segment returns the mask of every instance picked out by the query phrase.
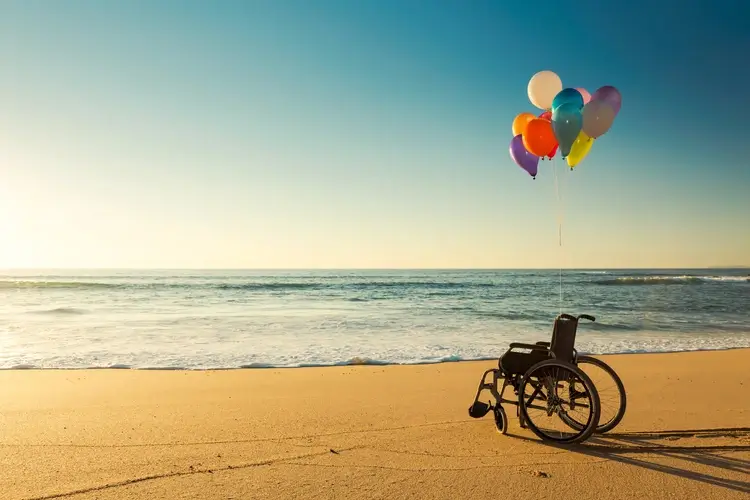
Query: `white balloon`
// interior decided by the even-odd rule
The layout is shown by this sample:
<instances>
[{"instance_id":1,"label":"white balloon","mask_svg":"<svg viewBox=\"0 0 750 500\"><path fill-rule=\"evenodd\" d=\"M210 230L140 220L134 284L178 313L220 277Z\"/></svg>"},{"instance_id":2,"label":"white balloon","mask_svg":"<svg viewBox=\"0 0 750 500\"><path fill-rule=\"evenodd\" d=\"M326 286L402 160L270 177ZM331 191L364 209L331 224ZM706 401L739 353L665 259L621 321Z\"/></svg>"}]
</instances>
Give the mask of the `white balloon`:
<instances>
[{"instance_id":1,"label":"white balloon","mask_svg":"<svg viewBox=\"0 0 750 500\"><path fill-rule=\"evenodd\" d=\"M532 104L541 109L546 110L551 109L554 97L563 89L562 82L559 76L555 73L548 70L537 72L530 80L528 86L528 96Z\"/></svg>"}]
</instances>

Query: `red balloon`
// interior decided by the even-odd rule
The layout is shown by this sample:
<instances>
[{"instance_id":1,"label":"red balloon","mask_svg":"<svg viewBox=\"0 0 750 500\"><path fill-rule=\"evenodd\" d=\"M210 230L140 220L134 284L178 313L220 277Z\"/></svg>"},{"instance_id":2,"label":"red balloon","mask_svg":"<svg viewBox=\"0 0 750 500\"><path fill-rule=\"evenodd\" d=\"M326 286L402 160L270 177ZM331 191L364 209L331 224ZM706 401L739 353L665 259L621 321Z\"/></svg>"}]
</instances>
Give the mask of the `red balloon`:
<instances>
[{"instance_id":1,"label":"red balloon","mask_svg":"<svg viewBox=\"0 0 750 500\"><path fill-rule=\"evenodd\" d=\"M545 111L539 115L538 118L545 120L551 123L552 113L551 111ZM551 151L545 156L549 158L554 158L559 146L557 142L555 140L555 144Z\"/></svg>"},{"instance_id":2,"label":"red balloon","mask_svg":"<svg viewBox=\"0 0 750 500\"><path fill-rule=\"evenodd\" d=\"M553 131L551 122L538 118L529 121L526 130L522 136L523 144L527 151L535 155L540 157L544 156L554 148L558 142Z\"/></svg>"}]
</instances>

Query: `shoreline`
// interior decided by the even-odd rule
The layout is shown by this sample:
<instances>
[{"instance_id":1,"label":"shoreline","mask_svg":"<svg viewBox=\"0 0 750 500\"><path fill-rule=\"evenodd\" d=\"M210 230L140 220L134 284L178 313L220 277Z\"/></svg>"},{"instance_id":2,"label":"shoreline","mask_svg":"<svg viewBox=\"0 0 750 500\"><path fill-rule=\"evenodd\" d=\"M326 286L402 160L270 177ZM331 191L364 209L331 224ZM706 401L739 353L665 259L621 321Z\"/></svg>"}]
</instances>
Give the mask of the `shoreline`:
<instances>
[{"instance_id":1,"label":"shoreline","mask_svg":"<svg viewBox=\"0 0 750 500\"><path fill-rule=\"evenodd\" d=\"M292 366L270 365L227 367L194 368L178 367L132 367L125 365L81 367L57 367L43 368L32 366L17 366L5 368L0 368L0 372L10 372L83 371L154 371L197 372L246 371L279 370L296 370L308 368L325 368L376 367L422 366L476 363L484 363L498 360L499 356L468 359L452 359L407 363L394 363L369 360L341 362L332 364L304 364ZM663 355L706 352L718 352L744 350L750 351L750 346L699 349L652 351L631 351L604 353L594 353L579 351L579 355L598 357L651 355Z\"/></svg>"}]
</instances>

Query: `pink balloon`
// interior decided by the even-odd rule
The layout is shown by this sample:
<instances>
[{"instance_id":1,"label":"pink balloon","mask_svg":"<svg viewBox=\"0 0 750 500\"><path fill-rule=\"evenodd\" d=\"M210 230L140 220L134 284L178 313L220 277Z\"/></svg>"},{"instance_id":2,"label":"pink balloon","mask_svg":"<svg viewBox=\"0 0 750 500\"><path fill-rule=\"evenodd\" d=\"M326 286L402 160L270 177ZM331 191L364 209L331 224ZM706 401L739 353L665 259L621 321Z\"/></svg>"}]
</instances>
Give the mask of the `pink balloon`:
<instances>
[{"instance_id":1,"label":"pink balloon","mask_svg":"<svg viewBox=\"0 0 750 500\"><path fill-rule=\"evenodd\" d=\"M582 96L583 98L584 105L588 103L591 99L591 95L586 89L582 88L576 88Z\"/></svg>"}]
</instances>

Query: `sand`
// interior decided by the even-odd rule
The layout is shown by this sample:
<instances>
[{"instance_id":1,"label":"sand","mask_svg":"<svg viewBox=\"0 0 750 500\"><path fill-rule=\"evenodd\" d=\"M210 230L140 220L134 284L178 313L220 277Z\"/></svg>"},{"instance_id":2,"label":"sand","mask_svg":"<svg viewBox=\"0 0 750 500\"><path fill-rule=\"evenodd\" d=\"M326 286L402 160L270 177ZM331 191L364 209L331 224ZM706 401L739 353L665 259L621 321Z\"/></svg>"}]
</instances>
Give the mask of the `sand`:
<instances>
[{"instance_id":1,"label":"sand","mask_svg":"<svg viewBox=\"0 0 750 500\"><path fill-rule=\"evenodd\" d=\"M509 435L497 434L490 415L475 421L466 414L482 371L494 362L472 362L414 366L378 366L190 372L114 370L0 372L0 499L70 498L75 499L370 499L567 498L600 500L605 498L748 499L750 482L750 349L712 352L603 356L620 373L628 392L628 413L613 435L591 438L585 445L557 447L545 444L511 417Z\"/></svg>"}]
</instances>

